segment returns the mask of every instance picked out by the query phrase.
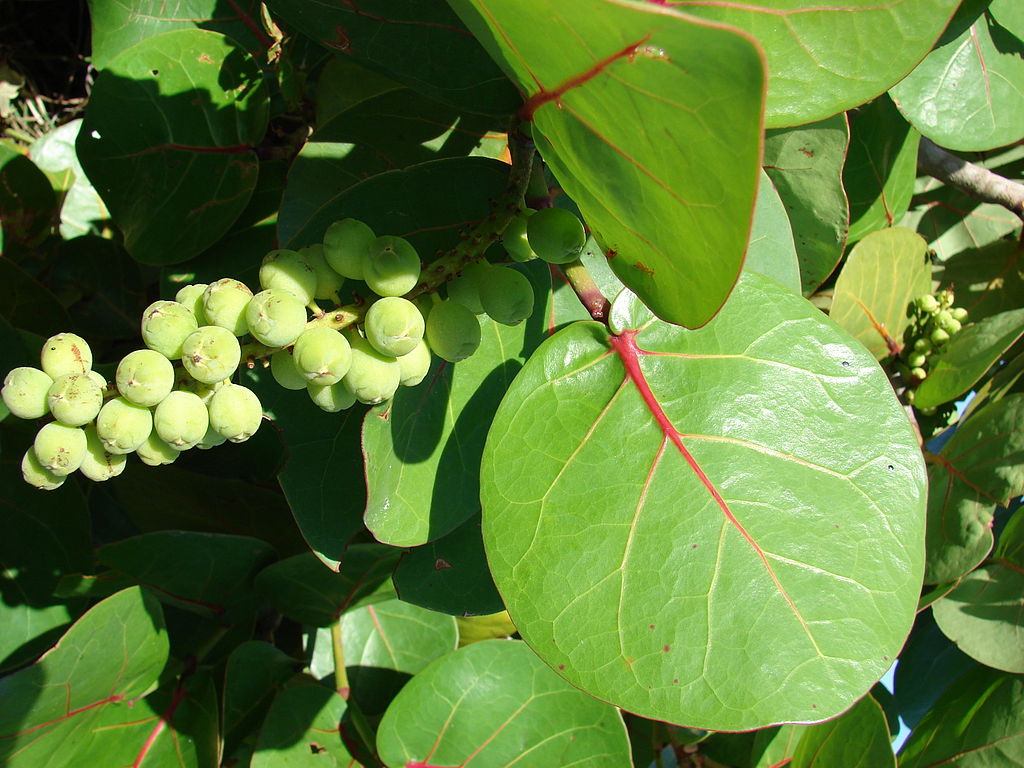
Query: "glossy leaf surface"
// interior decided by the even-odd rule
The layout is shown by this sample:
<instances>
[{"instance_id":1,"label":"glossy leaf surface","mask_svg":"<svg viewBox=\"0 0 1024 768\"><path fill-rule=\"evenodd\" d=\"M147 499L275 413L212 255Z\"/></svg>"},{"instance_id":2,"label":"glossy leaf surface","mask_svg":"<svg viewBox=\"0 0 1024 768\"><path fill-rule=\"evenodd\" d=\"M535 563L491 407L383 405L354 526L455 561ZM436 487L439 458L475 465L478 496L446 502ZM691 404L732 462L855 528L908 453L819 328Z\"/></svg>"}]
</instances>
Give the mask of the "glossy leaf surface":
<instances>
[{"instance_id":1,"label":"glossy leaf surface","mask_svg":"<svg viewBox=\"0 0 1024 768\"><path fill-rule=\"evenodd\" d=\"M741 730L784 721L814 721L840 713L862 695L890 665L912 624L922 567L924 472L916 441L886 378L869 354L803 299L754 274L748 274L715 322L696 332L657 323L636 304L615 303L610 317L617 337L592 322L571 325L543 344L511 387L493 423L482 466L484 539L495 582L522 637L572 683L643 716L715 730ZM601 503L579 506L580 486Z\"/></svg>"},{"instance_id":2,"label":"glossy leaf surface","mask_svg":"<svg viewBox=\"0 0 1024 768\"><path fill-rule=\"evenodd\" d=\"M909 323L908 306L916 297L931 292L931 267L926 257L926 244L923 238L910 230L898 227L879 230L864 237L851 251L836 282L830 317L865 346L879 360L895 354L903 346L903 333Z\"/></svg>"},{"instance_id":3,"label":"glossy leaf surface","mask_svg":"<svg viewBox=\"0 0 1024 768\"><path fill-rule=\"evenodd\" d=\"M799 294L802 289L799 264L790 223L786 209L770 177L762 170L759 184L757 201L744 270L751 270L772 278Z\"/></svg>"},{"instance_id":4,"label":"glossy leaf surface","mask_svg":"<svg viewBox=\"0 0 1024 768\"><path fill-rule=\"evenodd\" d=\"M804 732L789 764L793 768L883 768L887 766L895 767L897 763L890 744L889 730L882 707L868 694L848 711L834 720L807 728Z\"/></svg>"},{"instance_id":5,"label":"glossy leaf surface","mask_svg":"<svg viewBox=\"0 0 1024 768\"><path fill-rule=\"evenodd\" d=\"M566 683L543 664L524 643L494 639L472 645L435 661L409 683L391 704L380 725L376 745L387 768L464 765L472 760L484 765L506 765L512 762L523 768L547 768L557 764L600 768L618 768L629 763L629 745L620 714L613 707L595 700Z\"/></svg>"},{"instance_id":6,"label":"glossy leaf surface","mask_svg":"<svg viewBox=\"0 0 1024 768\"><path fill-rule=\"evenodd\" d=\"M182 29L145 39L116 55L102 72L93 91L77 143L78 157L124 235L126 249L139 261L150 264L176 263L195 255L223 236L245 207L257 182L258 164L252 147L262 139L268 119L268 95L258 66L237 44L223 35L196 29Z\"/></svg>"},{"instance_id":7,"label":"glossy leaf surface","mask_svg":"<svg viewBox=\"0 0 1024 768\"><path fill-rule=\"evenodd\" d=\"M769 81L767 119L769 127L790 126L820 120L868 101L902 79L929 51L959 3L955 0L899 0L881 5L873 0L846 0L841 3L808 3L803 0L762 0L744 3L723 3L712 0L683 0L672 5L691 14L736 26L753 34L764 47L768 58ZM870 43L886 39L886 46Z\"/></svg>"},{"instance_id":8,"label":"glossy leaf surface","mask_svg":"<svg viewBox=\"0 0 1024 768\"><path fill-rule=\"evenodd\" d=\"M457 0L453 5L475 35L529 97L520 115L533 120L538 148L564 190L574 199L601 248L616 255L610 262L614 272L664 320L692 327L706 323L720 308L740 273L755 199L763 94L763 64L760 51L747 35L688 17L667 5L587 0L534 0L527 15L519 0ZM546 34L538 35L533 14L544 15Z\"/></svg>"}]
</instances>

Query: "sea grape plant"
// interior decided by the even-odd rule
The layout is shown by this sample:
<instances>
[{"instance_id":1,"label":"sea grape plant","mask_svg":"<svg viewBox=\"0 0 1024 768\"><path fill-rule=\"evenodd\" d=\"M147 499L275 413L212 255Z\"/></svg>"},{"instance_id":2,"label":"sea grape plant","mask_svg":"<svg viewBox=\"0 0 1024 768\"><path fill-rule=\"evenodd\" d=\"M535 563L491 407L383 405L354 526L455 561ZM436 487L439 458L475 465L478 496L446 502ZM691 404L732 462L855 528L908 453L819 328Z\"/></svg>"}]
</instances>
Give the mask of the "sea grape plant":
<instances>
[{"instance_id":1,"label":"sea grape plant","mask_svg":"<svg viewBox=\"0 0 1024 768\"><path fill-rule=\"evenodd\" d=\"M1023 284L1018 263L1024 202L1024 15L1015 0L934 0L716 3L709 0L362 0L324 5L292 0L195 0L173 10L156 0L90 0L94 81L83 117L35 140L0 145L2 231L0 468L5 534L0 540L0 763L19 766L356 766L402 768L518 766L1019 766L1024 764L1024 512ZM901 723L910 735L895 754L890 743Z\"/></svg>"}]
</instances>

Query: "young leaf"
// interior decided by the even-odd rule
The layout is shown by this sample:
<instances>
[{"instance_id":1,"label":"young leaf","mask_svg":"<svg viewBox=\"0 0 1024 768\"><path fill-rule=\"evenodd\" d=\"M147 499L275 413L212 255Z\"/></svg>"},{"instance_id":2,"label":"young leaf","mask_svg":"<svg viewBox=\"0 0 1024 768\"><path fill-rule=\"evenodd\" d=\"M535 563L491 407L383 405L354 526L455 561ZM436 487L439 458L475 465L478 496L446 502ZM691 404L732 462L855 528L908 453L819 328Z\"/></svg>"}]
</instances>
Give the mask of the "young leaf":
<instances>
[{"instance_id":1,"label":"young leaf","mask_svg":"<svg viewBox=\"0 0 1024 768\"><path fill-rule=\"evenodd\" d=\"M644 716L711 730L743 730L780 722L825 720L851 706L891 665L912 623L923 566L924 468L915 438L888 381L871 356L806 301L752 272L746 275L716 320L700 331L686 331L652 320L614 336L593 322L571 325L544 343L513 383L492 425L482 464L483 535L495 582L523 639L576 686Z\"/></svg>"},{"instance_id":2,"label":"young leaf","mask_svg":"<svg viewBox=\"0 0 1024 768\"><path fill-rule=\"evenodd\" d=\"M533 121L539 149L561 185L578 205L597 241L608 255L614 272L664 320L692 327L704 324L718 311L738 278L749 233L757 183L764 91L762 52L750 37L725 26L703 22L666 5L585 0L502 0L498 1L458 0L452 5L496 60L529 96L519 116ZM537 18L544 19L544 34L537 34Z\"/></svg>"},{"instance_id":3,"label":"young leaf","mask_svg":"<svg viewBox=\"0 0 1024 768\"><path fill-rule=\"evenodd\" d=\"M377 735L377 748L387 768L467 765L472 759L483 765L507 765L514 762L517 768L549 768L554 765L584 765L596 768L618 768L629 763L629 745L621 716L613 707L586 696L553 673L521 641L493 640L473 644L433 662L402 689L385 714Z\"/></svg>"}]
</instances>

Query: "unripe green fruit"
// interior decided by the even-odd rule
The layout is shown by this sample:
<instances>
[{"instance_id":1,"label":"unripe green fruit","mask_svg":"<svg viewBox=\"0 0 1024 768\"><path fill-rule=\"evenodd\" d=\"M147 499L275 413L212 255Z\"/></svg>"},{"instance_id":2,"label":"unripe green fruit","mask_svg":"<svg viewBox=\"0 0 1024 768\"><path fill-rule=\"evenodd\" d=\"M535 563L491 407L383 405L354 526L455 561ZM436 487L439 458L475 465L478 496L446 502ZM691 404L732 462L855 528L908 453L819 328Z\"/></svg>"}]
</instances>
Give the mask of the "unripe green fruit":
<instances>
[{"instance_id":1,"label":"unripe green fruit","mask_svg":"<svg viewBox=\"0 0 1024 768\"><path fill-rule=\"evenodd\" d=\"M352 354L349 342L339 331L322 326L315 326L305 330L296 341L293 350L293 361L296 367L308 381L321 386L336 384L348 372L351 362Z\"/></svg>"},{"instance_id":2,"label":"unripe green fruit","mask_svg":"<svg viewBox=\"0 0 1024 768\"><path fill-rule=\"evenodd\" d=\"M81 428L62 425L56 422L52 422L43 426L36 435L33 446L33 450L41 466L55 475L62 476L67 475L79 468L84 458L87 442L85 433Z\"/></svg>"},{"instance_id":3,"label":"unripe green fruit","mask_svg":"<svg viewBox=\"0 0 1024 768\"><path fill-rule=\"evenodd\" d=\"M195 446L201 450L208 450L227 442L227 438L210 426L202 440Z\"/></svg>"},{"instance_id":4,"label":"unripe green fruit","mask_svg":"<svg viewBox=\"0 0 1024 768\"><path fill-rule=\"evenodd\" d=\"M158 352L171 360L180 359L182 343L189 335L197 330L198 325L192 312L185 306L177 302L160 300L153 303L144 312L141 327L141 334L147 347Z\"/></svg>"},{"instance_id":5,"label":"unripe green fruit","mask_svg":"<svg viewBox=\"0 0 1024 768\"><path fill-rule=\"evenodd\" d=\"M950 310L952 318L956 320L961 323L967 320L969 314L967 309L962 307L954 307Z\"/></svg>"},{"instance_id":6,"label":"unripe green fruit","mask_svg":"<svg viewBox=\"0 0 1024 768\"><path fill-rule=\"evenodd\" d=\"M260 286L265 289L278 288L293 294L304 306L312 302L317 286L317 275L311 264L297 251L286 249L280 249L269 252L264 258L259 271Z\"/></svg>"},{"instance_id":7,"label":"unripe green fruit","mask_svg":"<svg viewBox=\"0 0 1024 768\"><path fill-rule=\"evenodd\" d=\"M320 244L315 244L299 249L299 253L312 267L316 276L316 286L314 292L314 298L321 299L336 299L338 292L344 284L345 278L329 266L324 253L324 246Z\"/></svg>"},{"instance_id":8,"label":"unripe green fruit","mask_svg":"<svg viewBox=\"0 0 1024 768\"><path fill-rule=\"evenodd\" d=\"M936 319L936 323L937 327L945 331L952 336L961 330L961 323L953 317L949 310L941 310Z\"/></svg>"},{"instance_id":9,"label":"unripe green fruit","mask_svg":"<svg viewBox=\"0 0 1024 768\"><path fill-rule=\"evenodd\" d=\"M63 375L88 373L91 369L93 358L92 352L87 342L81 337L72 333L63 333L50 337L43 345L41 351L41 366L44 372L53 379Z\"/></svg>"},{"instance_id":10,"label":"unripe green fruit","mask_svg":"<svg viewBox=\"0 0 1024 768\"><path fill-rule=\"evenodd\" d=\"M246 310L246 321L250 332L257 341L270 347L283 347L292 345L305 328L307 319L305 305L291 293L281 288L272 288L256 294L250 301Z\"/></svg>"},{"instance_id":11,"label":"unripe green fruit","mask_svg":"<svg viewBox=\"0 0 1024 768\"><path fill-rule=\"evenodd\" d=\"M370 248L368 257L364 265L364 280L373 291L383 297L400 296L412 290L420 279L420 258L414 247L404 238L393 236L376 237Z\"/></svg>"},{"instance_id":12,"label":"unripe green fruit","mask_svg":"<svg viewBox=\"0 0 1024 768\"><path fill-rule=\"evenodd\" d=\"M479 322L470 310L460 304L449 300L435 305L426 321L426 336L430 349L441 358L450 362L456 362L472 355L481 343L481 332Z\"/></svg>"},{"instance_id":13,"label":"unripe green fruit","mask_svg":"<svg viewBox=\"0 0 1024 768\"><path fill-rule=\"evenodd\" d=\"M924 366L927 360L926 354L921 353L914 353L907 357L907 363L910 367L915 368Z\"/></svg>"},{"instance_id":14,"label":"unripe green fruit","mask_svg":"<svg viewBox=\"0 0 1024 768\"><path fill-rule=\"evenodd\" d=\"M411 352L396 359L399 365L401 374L400 382L402 386L416 386L423 380L429 371L431 364L431 353L426 341L421 341Z\"/></svg>"},{"instance_id":15,"label":"unripe green fruit","mask_svg":"<svg viewBox=\"0 0 1024 768\"><path fill-rule=\"evenodd\" d=\"M241 350L236 336L228 329L218 326L204 326L189 336L182 345L182 363L190 375L198 381L207 384L213 384L231 376L237 368L241 357Z\"/></svg>"},{"instance_id":16,"label":"unripe green fruit","mask_svg":"<svg viewBox=\"0 0 1024 768\"><path fill-rule=\"evenodd\" d=\"M955 298L953 291L946 289L939 292L936 296L936 298L942 310L949 309L953 305Z\"/></svg>"},{"instance_id":17,"label":"unripe green fruit","mask_svg":"<svg viewBox=\"0 0 1024 768\"><path fill-rule=\"evenodd\" d=\"M243 283L231 278L223 278L210 284L205 291L203 301L203 310L207 326L217 326L226 329L236 336L241 336L249 331L245 318L245 310L253 295L252 291Z\"/></svg>"},{"instance_id":18,"label":"unripe green fruit","mask_svg":"<svg viewBox=\"0 0 1024 768\"><path fill-rule=\"evenodd\" d=\"M480 288L493 268L486 262L478 262L465 267L461 274L450 281L447 285L448 298L463 305L475 314L482 314L484 310L480 296Z\"/></svg>"},{"instance_id":19,"label":"unripe green fruit","mask_svg":"<svg viewBox=\"0 0 1024 768\"><path fill-rule=\"evenodd\" d=\"M137 448L135 452L142 462L149 466L158 466L173 463L178 457L180 453L161 439L154 429L146 440Z\"/></svg>"},{"instance_id":20,"label":"unripe green fruit","mask_svg":"<svg viewBox=\"0 0 1024 768\"><path fill-rule=\"evenodd\" d=\"M295 365L291 350L282 349L274 353L271 357L271 373L276 382L285 389L294 390L305 389L309 381L298 369Z\"/></svg>"},{"instance_id":21,"label":"unripe green fruit","mask_svg":"<svg viewBox=\"0 0 1024 768\"><path fill-rule=\"evenodd\" d=\"M311 400L320 408L326 412L335 413L349 408L356 403L356 398L346 387L343 382L327 386L320 386L310 383L308 389Z\"/></svg>"},{"instance_id":22,"label":"unripe green fruit","mask_svg":"<svg viewBox=\"0 0 1024 768\"><path fill-rule=\"evenodd\" d=\"M175 375L173 366L167 358L155 350L146 349L133 351L124 357L118 365L115 376L117 387L121 395L135 404L147 407L155 406L169 394L173 388Z\"/></svg>"},{"instance_id":23,"label":"unripe green fruit","mask_svg":"<svg viewBox=\"0 0 1024 768\"><path fill-rule=\"evenodd\" d=\"M25 482L41 490L54 490L62 485L66 479L66 475L58 475L45 468L40 462L33 448L29 448L24 455L21 464L22 475Z\"/></svg>"},{"instance_id":24,"label":"unripe green fruit","mask_svg":"<svg viewBox=\"0 0 1024 768\"><path fill-rule=\"evenodd\" d=\"M24 419L40 418L49 412L48 393L54 380L42 370L31 367L19 367L10 371L5 378L3 387L0 393L4 403L14 416Z\"/></svg>"},{"instance_id":25,"label":"unripe green fruit","mask_svg":"<svg viewBox=\"0 0 1024 768\"><path fill-rule=\"evenodd\" d=\"M153 428L153 414L148 408L133 403L122 397L117 397L104 404L96 419L96 431L105 451L115 455L123 455L136 450L145 442Z\"/></svg>"},{"instance_id":26,"label":"unripe green fruit","mask_svg":"<svg viewBox=\"0 0 1024 768\"><path fill-rule=\"evenodd\" d=\"M916 298L914 301L914 305L921 311L928 314L932 314L940 309L940 305L937 299L929 293Z\"/></svg>"},{"instance_id":27,"label":"unripe green fruit","mask_svg":"<svg viewBox=\"0 0 1024 768\"><path fill-rule=\"evenodd\" d=\"M927 353L933 350L932 342L926 338L918 338L914 343L913 348L916 352Z\"/></svg>"},{"instance_id":28,"label":"unripe green fruit","mask_svg":"<svg viewBox=\"0 0 1024 768\"><path fill-rule=\"evenodd\" d=\"M539 210L528 218L527 233L529 245L540 258L550 263L563 264L573 261L578 258L586 242L586 231L580 219L571 212L560 208L548 208Z\"/></svg>"},{"instance_id":29,"label":"unripe green fruit","mask_svg":"<svg viewBox=\"0 0 1024 768\"><path fill-rule=\"evenodd\" d=\"M530 246L527 234L528 218L535 212L531 209L526 209L515 216L508 224L503 234L503 244L510 257L518 262L525 262L537 258L537 255Z\"/></svg>"},{"instance_id":30,"label":"unripe green fruit","mask_svg":"<svg viewBox=\"0 0 1024 768\"><path fill-rule=\"evenodd\" d=\"M522 273L508 267L496 267L480 282L480 299L485 312L495 321L502 324L512 326L521 322L532 314L534 305L534 294L533 287L527 278Z\"/></svg>"},{"instance_id":31,"label":"unripe green fruit","mask_svg":"<svg viewBox=\"0 0 1024 768\"><path fill-rule=\"evenodd\" d=\"M401 368L394 357L381 354L364 339L358 338L352 342L352 361L350 369L342 381L344 385L355 398L364 404L377 404L392 397L400 385L401 377Z\"/></svg>"},{"instance_id":32,"label":"unripe green fruit","mask_svg":"<svg viewBox=\"0 0 1024 768\"><path fill-rule=\"evenodd\" d=\"M198 325L203 325L212 324L207 319L203 308L204 304L206 291L208 284L202 283L186 285L179 290L175 296L175 301L189 308L195 317Z\"/></svg>"},{"instance_id":33,"label":"unripe green fruit","mask_svg":"<svg viewBox=\"0 0 1024 768\"><path fill-rule=\"evenodd\" d=\"M370 227L358 220L348 218L332 223L326 231L323 243L325 259L330 267L340 275L355 280L363 280L365 262L368 257L369 249L376 236Z\"/></svg>"},{"instance_id":34,"label":"unripe green fruit","mask_svg":"<svg viewBox=\"0 0 1024 768\"><path fill-rule=\"evenodd\" d=\"M87 440L86 452L79 470L85 477L95 482L103 482L122 473L126 465L126 456L111 454L105 450L94 425L89 425L84 428Z\"/></svg>"},{"instance_id":35,"label":"unripe green fruit","mask_svg":"<svg viewBox=\"0 0 1024 768\"><path fill-rule=\"evenodd\" d=\"M48 406L55 419L66 426L78 427L90 422L97 416L103 403L102 391L95 381L86 374L67 374L55 379L48 392Z\"/></svg>"},{"instance_id":36,"label":"unripe green fruit","mask_svg":"<svg viewBox=\"0 0 1024 768\"><path fill-rule=\"evenodd\" d=\"M911 370L911 376L919 381L923 381L927 377L927 373L925 369L918 367L916 367Z\"/></svg>"},{"instance_id":37,"label":"unripe green fruit","mask_svg":"<svg viewBox=\"0 0 1024 768\"><path fill-rule=\"evenodd\" d=\"M936 328L930 335L930 341L937 347L942 345L949 341L950 335L944 330L940 328Z\"/></svg>"},{"instance_id":38,"label":"unripe green fruit","mask_svg":"<svg viewBox=\"0 0 1024 768\"><path fill-rule=\"evenodd\" d=\"M218 432L232 442L242 442L248 439L258 430L262 420L262 406L256 394L246 387L235 384L226 384L215 393L209 404L210 425Z\"/></svg>"},{"instance_id":39,"label":"unripe green fruit","mask_svg":"<svg viewBox=\"0 0 1024 768\"><path fill-rule=\"evenodd\" d=\"M160 439L176 450L183 451L191 448L198 444L204 437L210 424L210 417L206 405L195 393L176 391L169 394L156 408L153 414L153 427Z\"/></svg>"},{"instance_id":40,"label":"unripe green fruit","mask_svg":"<svg viewBox=\"0 0 1024 768\"><path fill-rule=\"evenodd\" d=\"M405 299L398 297L385 297L372 304L365 317L364 328L367 340L380 353L393 357L404 355L412 351L422 339L425 331L425 322L416 305Z\"/></svg>"}]
</instances>

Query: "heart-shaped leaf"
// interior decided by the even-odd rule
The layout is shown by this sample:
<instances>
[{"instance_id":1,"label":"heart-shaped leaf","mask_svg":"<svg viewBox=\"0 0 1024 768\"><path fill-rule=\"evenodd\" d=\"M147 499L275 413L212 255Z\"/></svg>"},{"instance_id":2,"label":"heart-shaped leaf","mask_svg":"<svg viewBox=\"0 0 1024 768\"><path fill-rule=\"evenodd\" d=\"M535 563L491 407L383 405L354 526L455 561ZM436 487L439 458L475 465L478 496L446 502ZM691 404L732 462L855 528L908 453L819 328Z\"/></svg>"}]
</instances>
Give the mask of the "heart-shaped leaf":
<instances>
[{"instance_id":1,"label":"heart-shaped leaf","mask_svg":"<svg viewBox=\"0 0 1024 768\"><path fill-rule=\"evenodd\" d=\"M999 543L990 561L967 574L951 593L934 604L933 611L937 625L963 651L987 666L1018 673L1024 672L1024 620L1021 609L1021 597L1024 593L1024 514L1018 510L1000 535Z\"/></svg>"},{"instance_id":2,"label":"heart-shaped leaf","mask_svg":"<svg viewBox=\"0 0 1024 768\"><path fill-rule=\"evenodd\" d=\"M136 587L124 590L99 603L82 616L50 651L35 664L0 680L0 761L13 768L75 765L75 750L68 747L75 740L86 740L91 728L104 708L145 694L156 681L168 658L168 642L159 605L154 598Z\"/></svg>"},{"instance_id":3,"label":"heart-shaped leaf","mask_svg":"<svg viewBox=\"0 0 1024 768\"><path fill-rule=\"evenodd\" d=\"M952 40L948 36L908 76L889 91L900 110L917 130L940 146L955 150L980 151L1009 145L1024 136L1024 41L1002 26L986 11ZM993 0L993 5L1015 6L1018 0Z\"/></svg>"},{"instance_id":4,"label":"heart-shaped leaf","mask_svg":"<svg viewBox=\"0 0 1024 768\"><path fill-rule=\"evenodd\" d=\"M727 4L708 0L686 0L672 4L691 14L742 28L759 40L767 52L769 77L767 120L770 127L798 125L826 118L874 98L902 79L933 46L960 0L923 0L880 4L872 0L849 0L834 4L782 3L772 0ZM881 40L891 41L888 45L876 44ZM837 40L847 41L845 45L836 45Z\"/></svg>"},{"instance_id":5,"label":"heart-shaped leaf","mask_svg":"<svg viewBox=\"0 0 1024 768\"><path fill-rule=\"evenodd\" d=\"M814 721L838 714L863 695L892 663L913 621L922 572L924 468L915 437L885 375L867 352L808 302L755 273L747 273L715 322L695 332L651 320L611 334L596 323L576 323L543 344L513 383L492 424L482 466L483 537L496 584L523 639L576 686L640 715L712 730L743 730L786 721ZM612 322L640 314L617 309L625 295L612 306Z\"/></svg>"},{"instance_id":6,"label":"heart-shaped leaf","mask_svg":"<svg viewBox=\"0 0 1024 768\"><path fill-rule=\"evenodd\" d=\"M124 235L126 249L143 264L167 264L183 261L205 249L225 234L247 204L257 181L258 163L252 148L261 140L267 126L269 97L258 66L234 41L220 34L196 29L182 29L146 38L113 57L93 88L77 144L78 158Z\"/></svg>"},{"instance_id":7,"label":"heart-shaped leaf","mask_svg":"<svg viewBox=\"0 0 1024 768\"><path fill-rule=\"evenodd\" d=\"M403 688L386 712L378 730L377 747L384 765L394 768L467 765L471 760L484 765L514 765L518 768L549 768L554 765L582 765L591 768L618 768L629 763L629 745L621 717L615 708L586 696L553 673L520 641L492 640L474 644L434 661Z\"/></svg>"},{"instance_id":8,"label":"heart-shaped leaf","mask_svg":"<svg viewBox=\"0 0 1024 768\"><path fill-rule=\"evenodd\" d=\"M803 293L810 294L831 274L841 257L846 237L849 215L848 201L842 183L842 171L850 136L846 116L841 114L817 123L784 130L770 130L766 132L763 163L765 170L774 183L789 215L799 262Z\"/></svg>"},{"instance_id":9,"label":"heart-shaped leaf","mask_svg":"<svg viewBox=\"0 0 1024 768\"><path fill-rule=\"evenodd\" d=\"M1014 309L984 318L967 326L931 357L928 377L917 388L915 406L922 408L939 405L952 400L968 391L982 376L1024 333L1024 309Z\"/></svg>"},{"instance_id":10,"label":"heart-shaped leaf","mask_svg":"<svg viewBox=\"0 0 1024 768\"><path fill-rule=\"evenodd\" d=\"M939 453L929 455L929 493L927 519L927 555L925 582L931 584L954 581L974 568L987 556L993 544L992 521L997 507L1008 505L1012 499L1024 493L1024 395L1017 394L991 403L974 414L958 428Z\"/></svg>"},{"instance_id":11,"label":"heart-shaped leaf","mask_svg":"<svg viewBox=\"0 0 1024 768\"><path fill-rule=\"evenodd\" d=\"M903 345L903 334L910 321L908 306L915 298L931 292L931 266L926 256L926 244L923 238L909 229L896 227L879 230L868 234L852 249L836 281L830 317L865 346L879 360L898 354Z\"/></svg>"},{"instance_id":12,"label":"heart-shaped leaf","mask_svg":"<svg viewBox=\"0 0 1024 768\"><path fill-rule=\"evenodd\" d=\"M760 155L764 77L761 51L748 36L717 24L705 23L663 4L582 0L490 0L456 0L452 5L492 55L529 96L520 116L532 120L539 150L564 189L576 203L616 274L664 320L688 326L702 325L718 311L738 277L749 233ZM544 18L544 34L537 34L537 18Z\"/></svg>"}]
</instances>

